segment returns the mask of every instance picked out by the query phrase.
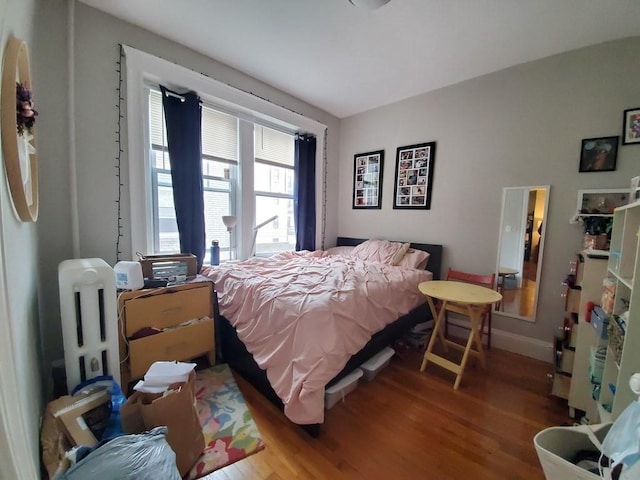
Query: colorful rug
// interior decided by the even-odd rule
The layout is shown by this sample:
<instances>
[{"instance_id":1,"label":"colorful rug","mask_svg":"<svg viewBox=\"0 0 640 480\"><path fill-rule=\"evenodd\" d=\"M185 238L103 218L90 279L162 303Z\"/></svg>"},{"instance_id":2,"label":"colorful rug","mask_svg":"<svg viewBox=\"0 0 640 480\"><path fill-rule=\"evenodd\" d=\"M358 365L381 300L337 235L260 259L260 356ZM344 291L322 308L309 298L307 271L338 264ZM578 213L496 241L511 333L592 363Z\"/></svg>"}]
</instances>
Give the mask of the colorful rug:
<instances>
[{"instance_id":1,"label":"colorful rug","mask_svg":"<svg viewBox=\"0 0 640 480\"><path fill-rule=\"evenodd\" d=\"M205 449L203 454L185 478L192 480L202 477L214 471L244 458L264 448L264 443L251 414L227 364L223 364L197 372L195 388L196 394L196 407L203 430L205 441Z\"/></svg>"}]
</instances>

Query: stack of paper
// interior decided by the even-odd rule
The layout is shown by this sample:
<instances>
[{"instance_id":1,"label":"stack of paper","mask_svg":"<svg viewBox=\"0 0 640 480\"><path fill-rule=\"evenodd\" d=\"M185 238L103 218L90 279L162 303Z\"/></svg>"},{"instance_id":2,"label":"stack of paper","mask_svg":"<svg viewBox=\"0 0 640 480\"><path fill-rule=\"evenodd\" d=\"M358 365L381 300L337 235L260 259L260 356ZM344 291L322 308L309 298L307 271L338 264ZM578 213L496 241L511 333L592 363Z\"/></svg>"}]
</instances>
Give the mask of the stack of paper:
<instances>
[{"instance_id":1,"label":"stack of paper","mask_svg":"<svg viewBox=\"0 0 640 480\"><path fill-rule=\"evenodd\" d=\"M175 383L186 382L190 374L197 364L193 363L189 363L170 361L159 361L152 364L147 371L143 380L141 380L134 386L134 390L146 393L162 393L166 391L171 384Z\"/></svg>"}]
</instances>

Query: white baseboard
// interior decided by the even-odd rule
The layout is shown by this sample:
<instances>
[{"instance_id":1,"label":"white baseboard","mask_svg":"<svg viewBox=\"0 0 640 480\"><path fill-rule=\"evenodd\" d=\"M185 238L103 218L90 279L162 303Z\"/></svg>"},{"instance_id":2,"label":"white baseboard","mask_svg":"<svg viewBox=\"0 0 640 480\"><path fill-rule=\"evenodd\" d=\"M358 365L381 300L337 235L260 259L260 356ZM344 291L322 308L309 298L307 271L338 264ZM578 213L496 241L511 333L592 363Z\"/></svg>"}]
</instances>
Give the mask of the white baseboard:
<instances>
[{"instance_id":1,"label":"white baseboard","mask_svg":"<svg viewBox=\"0 0 640 480\"><path fill-rule=\"evenodd\" d=\"M547 342L537 339L520 335L505 331L493 328L492 331L492 348L495 348L508 351L546 362L553 363L553 343ZM455 320L449 320L449 332L451 336L466 338L469 332L459 327L454 324ZM486 346L485 337L483 340Z\"/></svg>"}]
</instances>

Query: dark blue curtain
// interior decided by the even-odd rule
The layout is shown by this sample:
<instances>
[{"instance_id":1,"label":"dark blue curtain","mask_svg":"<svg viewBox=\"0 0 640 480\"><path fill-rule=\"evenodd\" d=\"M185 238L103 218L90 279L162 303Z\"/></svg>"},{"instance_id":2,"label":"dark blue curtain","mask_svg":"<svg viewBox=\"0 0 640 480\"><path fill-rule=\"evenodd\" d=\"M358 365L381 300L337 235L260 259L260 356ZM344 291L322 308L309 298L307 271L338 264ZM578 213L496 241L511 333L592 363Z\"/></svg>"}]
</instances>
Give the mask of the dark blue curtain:
<instances>
[{"instance_id":1,"label":"dark blue curtain","mask_svg":"<svg viewBox=\"0 0 640 480\"><path fill-rule=\"evenodd\" d=\"M315 250L316 226L315 181L315 171L316 137L311 135L297 135L295 141L294 178L294 213L296 229L296 251L303 250Z\"/></svg>"},{"instance_id":2,"label":"dark blue curtain","mask_svg":"<svg viewBox=\"0 0 640 480\"><path fill-rule=\"evenodd\" d=\"M201 103L199 97L193 92L178 94L160 85L161 89L167 134L167 139L171 168L173 196L180 241L180 253L191 253L197 257L198 269L199 273L205 254L205 231L201 147Z\"/></svg>"}]
</instances>

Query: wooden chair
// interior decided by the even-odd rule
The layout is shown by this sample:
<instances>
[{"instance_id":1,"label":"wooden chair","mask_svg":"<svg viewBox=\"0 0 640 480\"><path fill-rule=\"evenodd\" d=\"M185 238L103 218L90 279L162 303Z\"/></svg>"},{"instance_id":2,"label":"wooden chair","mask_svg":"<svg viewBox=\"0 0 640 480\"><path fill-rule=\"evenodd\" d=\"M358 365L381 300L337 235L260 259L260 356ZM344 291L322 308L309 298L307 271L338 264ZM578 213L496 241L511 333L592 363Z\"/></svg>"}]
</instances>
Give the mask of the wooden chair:
<instances>
[{"instance_id":1,"label":"wooden chair","mask_svg":"<svg viewBox=\"0 0 640 480\"><path fill-rule=\"evenodd\" d=\"M474 284L486 287L493 290L495 287L495 273L487 275L474 274L461 271L453 270L449 268L447 273L446 280L456 281ZM482 319L480 329L480 339L483 335L487 335L487 348L491 349L492 305L486 305L482 312ZM448 312L453 312L461 315L468 316L466 305L457 305L454 303L448 303L444 315L445 337L448 338L448 327L449 323L448 318ZM464 329L470 329L470 327L455 324Z\"/></svg>"}]
</instances>

